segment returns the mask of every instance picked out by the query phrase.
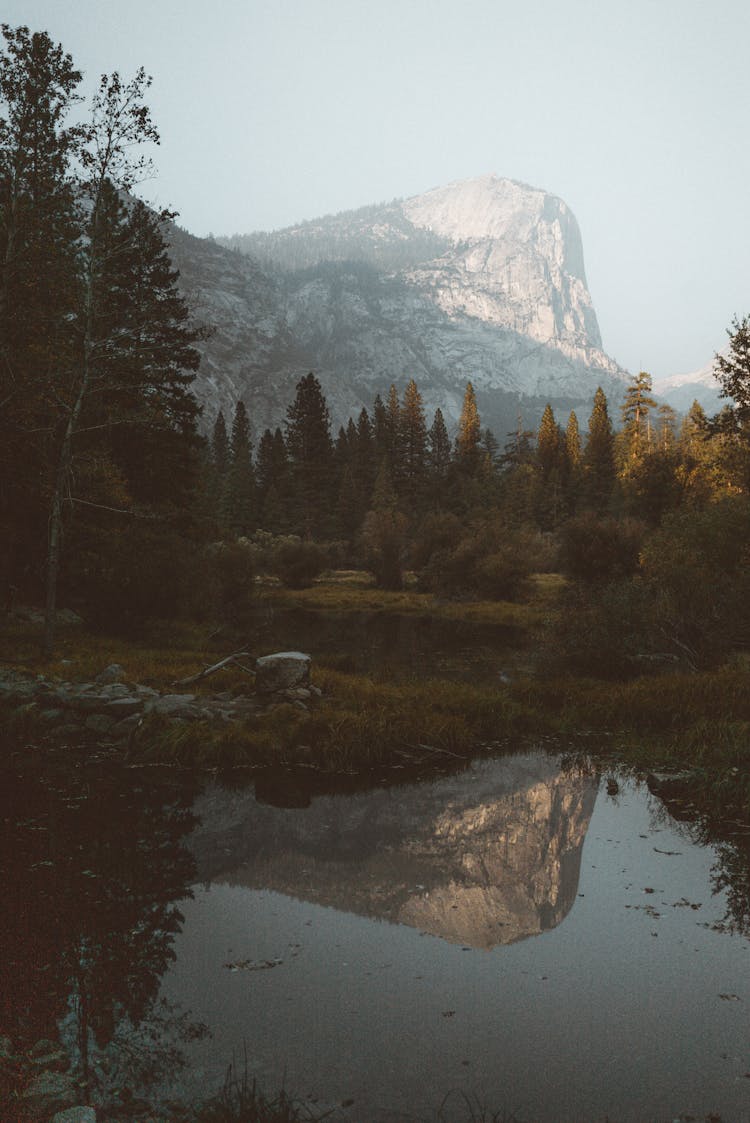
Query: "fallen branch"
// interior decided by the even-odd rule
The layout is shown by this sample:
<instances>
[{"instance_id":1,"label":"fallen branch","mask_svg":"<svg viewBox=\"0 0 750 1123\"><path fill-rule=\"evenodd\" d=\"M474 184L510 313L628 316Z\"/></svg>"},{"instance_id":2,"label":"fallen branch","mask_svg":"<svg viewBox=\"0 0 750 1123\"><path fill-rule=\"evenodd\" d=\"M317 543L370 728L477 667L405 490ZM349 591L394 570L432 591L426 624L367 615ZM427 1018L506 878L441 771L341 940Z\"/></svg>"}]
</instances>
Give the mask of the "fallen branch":
<instances>
[{"instance_id":1,"label":"fallen branch","mask_svg":"<svg viewBox=\"0 0 750 1123\"><path fill-rule=\"evenodd\" d=\"M244 671L249 674L254 673L253 669L244 666L237 661L241 659L254 659L250 652L243 650L226 657L220 661L208 667L194 675L175 681L170 685L175 686L182 686L191 684L199 681L228 665L234 663Z\"/></svg>"}]
</instances>

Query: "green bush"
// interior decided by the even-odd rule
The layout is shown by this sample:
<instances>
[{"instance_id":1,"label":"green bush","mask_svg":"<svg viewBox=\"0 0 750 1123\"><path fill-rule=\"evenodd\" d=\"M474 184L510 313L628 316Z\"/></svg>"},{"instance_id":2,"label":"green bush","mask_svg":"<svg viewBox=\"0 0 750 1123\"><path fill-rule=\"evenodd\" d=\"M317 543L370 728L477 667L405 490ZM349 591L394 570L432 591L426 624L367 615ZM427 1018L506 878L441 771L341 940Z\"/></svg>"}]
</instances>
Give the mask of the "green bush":
<instances>
[{"instance_id":1,"label":"green bush","mask_svg":"<svg viewBox=\"0 0 750 1123\"><path fill-rule=\"evenodd\" d=\"M82 530L72 533L63 580L63 589L83 610L89 620L99 626L125 630L138 626L144 620L180 616L189 598L189 589L201 567L200 551L196 543L184 537L174 529L157 521L133 519L119 528L104 533L99 530Z\"/></svg>"},{"instance_id":2,"label":"green bush","mask_svg":"<svg viewBox=\"0 0 750 1123\"><path fill-rule=\"evenodd\" d=\"M327 556L322 547L315 543L296 539L289 539L278 545L273 556L272 569L286 587L298 589L306 588L312 585L314 581L327 566L328 562Z\"/></svg>"},{"instance_id":3,"label":"green bush","mask_svg":"<svg viewBox=\"0 0 750 1123\"><path fill-rule=\"evenodd\" d=\"M652 616L652 601L648 589L638 580L596 585L592 588L573 587L565 599L555 625L550 653L554 670L596 678L614 679L634 677L656 667L669 666L671 661L650 658L665 652L666 644L656 647Z\"/></svg>"},{"instance_id":4,"label":"green bush","mask_svg":"<svg viewBox=\"0 0 750 1123\"><path fill-rule=\"evenodd\" d=\"M607 583L619 578L626 578L636 571L646 528L640 521L630 518L620 520L610 517L601 517L590 511L569 520L561 529L560 562L563 572L574 580L585 583Z\"/></svg>"},{"instance_id":5,"label":"green bush","mask_svg":"<svg viewBox=\"0 0 750 1123\"><path fill-rule=\"evenodd\" d=\"M380 508L369 511L365 518L361 535L362 547L367 567L373 575L378 587L389 590L400 590L403 586L403 568L405 549L406 518L396 509L388 508Z\"/></svg>"},{"instance_id":6,"label":"green bush","mask_svg":"<svg viewBox=\"0 0 750 1123\"><path fill-rule=\"evenodd\" d=\"M641 568L643 578L653 597L655 618L663 634L667 635L675 646L690 649L698 665L709 666L721 660L734 648L750 646L750 502L745 496L733 496L699 510L676 512L666 517L661 527L650 536L643 549Z\"/></svg>"},{"instance_id":7,"label":"green bush","mask_svg":"<svg viewBox=\"0 0 750 1123\"><path fill-rule=\"evenodd\" d=\"M509 529L496 517L476 521L456 541L454 528L446 523L447 532L442 540L446 544L432 550L419 575L419 587L425 590L448 596L473 595L488 599L514 599L524 592L526 580L531 573L551 569L556 553L553 539L532 528ZM441 541L435 534L434 541Z\"/></svg>"},{"instance_id":8,"label":"green bush","mask_svg":"<svg viewBox=\"0 0 750 1123\"><path fill-rule=\"evenodd\" d=\"M194 613L204 618L208 615L225 630L246 632L251 627L254 602L255 565L252 552L240 543L214 543L203 552L200 584L194 591Z\"/></svg>"}]
</instances>

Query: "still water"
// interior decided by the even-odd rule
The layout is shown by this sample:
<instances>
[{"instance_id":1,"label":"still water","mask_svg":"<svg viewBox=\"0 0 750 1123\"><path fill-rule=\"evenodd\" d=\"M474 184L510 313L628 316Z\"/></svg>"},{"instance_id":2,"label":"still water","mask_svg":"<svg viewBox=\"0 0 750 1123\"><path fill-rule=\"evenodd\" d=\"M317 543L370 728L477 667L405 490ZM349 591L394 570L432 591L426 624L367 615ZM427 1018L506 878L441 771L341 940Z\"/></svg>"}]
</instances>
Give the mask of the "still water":
<instances>
[{"instance_id":1,"label":"still water","mask_svg":"<svg viewBox=\"0 0 750 1123\"><path fill-rule=\"evenodd\" d=\"M444 1119L468 1119L465 1097L525 1123L622 1123L716 1114L726 1123L750 1120L750 879L746 840L707 843L700 827L676 821L647 786L624 778L604 784L592 770L541 751L477 760L453 775L333 795L260 779L251 786L162 787L154 774L75 774L59 782L6 773L0 794L6 915L0 934L2 1025L21 1044L60 1034L74 1057L89 1068L94 1101L120 1089L190 1098L219 1090L232 1057L271 1092L281 1088L357 1123L431 1119L446 1097Z\"/></svg>"},{"instance_id":2,"label":"still water","mask_svg":"<svg viewBox=\"0 0 750 1123\"><path fill-rule=\"evenodd\" d=\"M188 840L200 876L175 945L177 961L164 978L163 993L206 1022L213 1034L192 1051L194 1073L205 1085L219 1082L230 1054L247 1049L248 1067L269 1088L285 1087L326 1106L350 1100L349 1117L362 1121L428 1117L451 1091L446 1117L467 1118L460 1092L525 1121L656 1120L718 1112L723 1120L750 1120L750 946L746 935L731 929L727 896L716 889L717 852L691 841L690 830L674 822L645 786L623 780L609 797L592 776L541 753L475 762L466 772L437 780L348 796L318 796L303 810L260 804L249 791L206 790L194 806L200 822Z\"/></svg>"}]
</instances>

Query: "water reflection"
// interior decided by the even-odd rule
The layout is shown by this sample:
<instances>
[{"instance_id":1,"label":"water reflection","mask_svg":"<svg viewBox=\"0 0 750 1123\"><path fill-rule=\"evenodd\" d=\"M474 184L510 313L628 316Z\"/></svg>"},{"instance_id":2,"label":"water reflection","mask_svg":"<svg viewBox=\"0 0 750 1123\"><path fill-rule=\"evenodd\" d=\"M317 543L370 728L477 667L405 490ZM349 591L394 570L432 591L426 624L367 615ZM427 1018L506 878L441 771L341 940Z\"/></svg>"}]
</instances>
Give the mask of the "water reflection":
<instances>
[{"instance_id":1,"label":"water reflection","mask_svg":"<svg viewBox=\"0 0 750 1123\"><path fill-rule=\"evenodd\" d=\"M301 649L326 662L350 671L408 678L434 676L475 681L481 679L496 680L499 671L512 665L525 643L524 633L516 627L388 612L321 612L302 608L279 608L266 602L257 606L253 627L254 642L259 650Z\"/></svg>"},{"instance_id":2,"label":"water reflection","mask_svg":"<svg viewBox=\"0 0 750 1123\"><path fill-rule=\"evenodd\" d=\"M61 1039L91 1096L96 1099L107 1085L135 1082L142 1087L179 1062L178 1040L196 1034L187 1017L158 1002L160 979L174 957L173 944L183 918L176 901L188 897L195 878L194 861L182 842L195 822L189 810L192 794L160 791L157 785L129 784L125 773L83 778L45 778L17 771L0 776L0 848L5 899L4 920L0 928L0 1024L22 1051L41 1039Z\"/></svg>"},{"instance_id":3,"label":"water reflection","mask_svg":"<svg viewBox=\"0 0 750 1123\"><path fill-rule=\"evenodd\" d=\"M750 881L747 847L737 840L718 842L707 825L675 824L658 798L627 781L596 801L597 780L584 768L532 753L476 762L455 775L344 795L318 792L299 779L262 777L255 787L162 787L150 773L132 783L130 772L78 774L48 781L19 771L0 776L0 842L5 892L0 938L0 1027L22 1048L60 1035L89 1083L93 1102L112 1101L113 1091L128 1085L144 1093L187 1061L185 1097L218 1089L231 1053L248 1043L252 1073L270 1090L284 1082L297 1094L356 1099L360 1118L386 1118L373 1103L413 1114L452 1087L480 1091L487 1102L539 1120L658 1117L689 1107L704 1114L723 1104L732 1119L746 1087L746 951L731 934L749 933ZM201 1031L188 1009L210 1024L214 1040L189 1044ZM697 842L715 841L713 852L698 850Z\"/></svg>"},{"instance_id":4,"label":"water reflection","mask_svg":"<svg viewBox=\"0 0 750 1123\"><path fill-rule=\"evenodd\" d=\"M537 753L480 762L464 773L429 782L343 796L317 796L304 811L259 803L251 793L214 787L203 793L195 808L201 822L189 840L202 879L258 889L265 888L351 913L408 925L452 942L486 949L520 940L557 926L572 907L577 892L581 851L596 797L596 781L580 769L563 770L557 760Z\"/></svg>"}]
</instances>

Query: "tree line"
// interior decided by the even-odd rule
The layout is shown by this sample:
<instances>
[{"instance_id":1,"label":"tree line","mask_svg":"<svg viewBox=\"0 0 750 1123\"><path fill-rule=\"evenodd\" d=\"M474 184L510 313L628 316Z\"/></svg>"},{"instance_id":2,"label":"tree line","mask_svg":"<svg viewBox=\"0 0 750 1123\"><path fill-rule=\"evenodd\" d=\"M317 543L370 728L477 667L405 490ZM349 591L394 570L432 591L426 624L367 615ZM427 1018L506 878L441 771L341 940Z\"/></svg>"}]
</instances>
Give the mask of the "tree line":
<instances>
[{"instance_id":1,"label":"tree line","mask_svg":"<svg viewBox=\"0 0 750 1123\"><path fill-rule=\"evenodd\" d=\"M333 435L326 398L313 372L300 380L282 426L262 433L255 448L246 406L238 400L229 420L219 413L207 440L199 432L200 409L192 392L202 330L191 322L166 250L171 212L155 213L132 194L149 167L147 151L159 138L145 99L150 81L142 70L127 82L116 73L102 77L87 115L70 124L82 79L70 56L45 34L3 25L0 73L0 581L8 606L15 596L45 602L45 650L52 652L58 598L83 607L91 620L103 622L206 611L215 594L224 617L232 616L230 588L251 588L253 566L274 563L300 582L323 565L368 567L382 587L398 588L407 569L416 573L421 587L449 595L514 596L532 571L559 566L578 583L629 582L627 618L644 589L645 564L663 581L672 557L671 580L683 619L695 613L686 589L677 590L680 553L704 559L701 575L741 589L750 548L743 513L750 487L750 320L734 320L727 355L717 357L717 373L730 404L712 419L696 404L680 422L670 407L656 403L645 371L630 379L616 418L600 388L582 425L573 411L561 424L548 404L536 432L519 423L502 441L482 425L472 384L467 384L456 434L452 436L439 409L428 422L420 390L412 379L401 396L393 386ZM726 597L713 616L744 620L737 598ZM672 638L694 651L698 623ZM657 618L656 601L644 608L644 618Z\"/></svg>"},{"instance_id":2,"label":"tree line","mask_svg":"<svg viewBox=\"0 0 750 1123\"><path fill-rule=\"evenodd\" d=\"M44 590L47 652L52 650L59 583L68 577L85 583L88 571L103 568L134 520L149 525L190 509L200 468L199 407L189 388L200 360L194 345L202 334L190 322L164 242L170 212L156 213L135 198L131 190L150 171L146 150L159 139L144 97L151 81L142 69L128 82L115 73L101 77L87 117L69 125L82 77L69 55L46 34L3 25L0 58L0 479L0 575L10 600L17 590Z\"/></svg>"}]
</instances>

